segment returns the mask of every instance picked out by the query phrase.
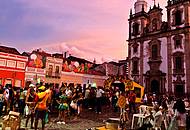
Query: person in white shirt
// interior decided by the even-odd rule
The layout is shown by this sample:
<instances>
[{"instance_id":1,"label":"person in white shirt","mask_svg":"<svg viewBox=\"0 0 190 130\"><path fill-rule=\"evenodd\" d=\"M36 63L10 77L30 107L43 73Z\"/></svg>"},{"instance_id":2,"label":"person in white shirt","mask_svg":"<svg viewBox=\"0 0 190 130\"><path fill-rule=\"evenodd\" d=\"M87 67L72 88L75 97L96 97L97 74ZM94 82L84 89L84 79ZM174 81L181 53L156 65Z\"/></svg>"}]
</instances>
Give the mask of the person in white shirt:
<instances>
[{"instance_id":1,"label":"person in white shirt","mask_svg":"<svg viewBox=\"0 0 190 130\"><path fill-rule=\"evenodd\" d=\"M71 87L67 87L65 91L66 96L71 97L72 96L72 92L70 88Z\"/></svg>"},{"instance_id":2,"label":"person in white shirt","mask_svg":"<svg viewBox=\"0 0 190 130\"><path fill-rule=\"evenodd\" d=\"M97 111L96 112L100 114L101 114L102 110L101 107L102 103L101 105L102 96L104 93L104 92L101 88L100 86L97 87L96 96L96 103Z\"/></svg>"},{"instance_id":3,"label":"person in white shirt","mask_svg":"<svg viewBox=\"0 0 190 130\"><path fill-rule=\"evenodd\" d=\"M5 103L4 101L5 105L4 103L5 109L6 114L7 113L10 105L9 100L9 91L8 86L6 86L3 94L4 95Z\"/></svg>"},{"instance_id":4,"label":"person in white shirt","mask_svg":"<svg viewBox=\"0 0 190 130\"><path fill-rule=\"evenodd\" d=\"M90 89L87 87L84 92L84 104L85 108L88 108L89 106L89 99Z\"/></svg>"}]
</instances>

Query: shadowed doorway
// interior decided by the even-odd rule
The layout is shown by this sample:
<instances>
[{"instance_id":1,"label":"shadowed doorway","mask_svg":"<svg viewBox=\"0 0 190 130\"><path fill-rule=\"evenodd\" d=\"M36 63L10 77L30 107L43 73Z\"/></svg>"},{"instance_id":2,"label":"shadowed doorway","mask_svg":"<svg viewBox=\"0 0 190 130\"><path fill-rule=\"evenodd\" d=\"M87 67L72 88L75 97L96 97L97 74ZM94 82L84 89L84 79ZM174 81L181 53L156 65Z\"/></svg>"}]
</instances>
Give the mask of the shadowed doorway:
<instances>
[{"instance_id":1,"label":"shadowed doorway","mask_svg":"<svg viewBox=\"0 0 190 130\"><path fill-rule=\"evenodd\" d=\"M159 93L159 87L160 85L158 81L156 80L152 80L151 85L151 92L154 93Z\"/></svg>"},{"instance_id":2,"label":"shadowed doorway","mask_svg":"<svg viewBox=\"0 0 190 130\"><path fill-rule=\"evenodd\" d=\"M184 85L176 85L175 88L175 95L178 97L182 97L184 94Z\"/></svg>"}]
</instances>

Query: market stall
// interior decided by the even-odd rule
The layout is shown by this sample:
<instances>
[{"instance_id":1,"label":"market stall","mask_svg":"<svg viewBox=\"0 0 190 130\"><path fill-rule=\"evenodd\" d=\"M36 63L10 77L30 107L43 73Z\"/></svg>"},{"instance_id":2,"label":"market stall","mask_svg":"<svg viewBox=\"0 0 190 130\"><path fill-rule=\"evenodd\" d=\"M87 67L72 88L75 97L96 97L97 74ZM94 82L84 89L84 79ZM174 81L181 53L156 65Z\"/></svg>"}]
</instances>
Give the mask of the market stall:
<instances>
[{"instance_id":1,"label":"market stall","mask_svg":"<svg viewBox=\"0 0 190 130\"><path fill-rule=\"evenodd\" d=\"M105 88L110 89L110 88L115 89L115 88L120 90L121 91L125 91L127 93L132 90L135 92L136 96L136 102L139 103L141 102L144 94L144 87L137 83L129 79L126 79L122 77L112 77L114 76L110 77L106 80L105 79L104 86Z\"/></svg>"}]
</instances>

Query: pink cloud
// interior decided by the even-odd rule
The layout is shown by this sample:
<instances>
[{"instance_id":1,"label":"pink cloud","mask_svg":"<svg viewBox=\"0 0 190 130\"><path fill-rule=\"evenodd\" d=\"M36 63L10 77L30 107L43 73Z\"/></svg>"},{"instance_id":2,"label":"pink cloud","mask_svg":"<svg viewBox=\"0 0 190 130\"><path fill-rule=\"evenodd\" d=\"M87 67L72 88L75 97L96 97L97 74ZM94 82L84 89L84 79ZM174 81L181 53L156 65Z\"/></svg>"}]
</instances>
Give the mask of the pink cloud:
<instances>
[{"instance_id":1,"label":"pink cloud","mask_svg":"<svg viewBox=\"0 0 190 130\"><path fill-rule=\"evenodd\" d=\"M17 0L24 4L27 10L26 15L23 16L21 24L26 25L42 25L47 27L50 35L44 36L42 40L37 40L34 42L35 38L31 43L35 43L34 44L34 48L41 48L51 52L61 52L68 51L74 55L79 57L83 57L92 60L96 58L99 63L104 61L125 59L127 55L126 42L128 38L128 24L129 12L130 8L134 8L133 6L135 1L123 0L95 0L91 1L87 0L80 0L80 2L75 0ZM163 8L166 4L166 0L158 0L158 1ZM149 6L153 4L153 0L148 0Z\"/></svg>"}]
</instances>

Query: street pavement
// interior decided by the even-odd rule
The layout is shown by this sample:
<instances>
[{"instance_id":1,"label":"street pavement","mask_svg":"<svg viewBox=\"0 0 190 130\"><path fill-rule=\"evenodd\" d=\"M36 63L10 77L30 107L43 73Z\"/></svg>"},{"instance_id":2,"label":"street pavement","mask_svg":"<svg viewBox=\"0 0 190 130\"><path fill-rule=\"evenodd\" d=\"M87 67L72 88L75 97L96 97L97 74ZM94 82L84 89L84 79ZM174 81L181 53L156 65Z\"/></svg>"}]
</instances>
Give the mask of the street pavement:
<instances>
[{"instance_id":1,"label":"street pavement","mask_svg":"<svg viewBox=\"0 0 190 130\"><path fill-rule=\"evenodd\" d=\"M101 114L98 114L91 110L87 109L83 109L83 110L80 116L76 118L72 116L71 117L71 118L66 121L66 124L57 124L57 119L58 115L57 114L49 115L51 116L50 121L45 127L46 130L84 130L95 127L100 127L105 125L104 121L105 121L109 118L119 118L119 112L113 112L112 108L110 107L103 107L103 110ZM21 124L21 128L24 128L26 119L24 118L23 117ZM30 126L30 121L29 121L27 130L31 130L29 126ZM128 122L127 123L127 127L129 128L130 121ZM41 128L41 124L40 122L38 127ZM1 122L2 122L1 118L0 121Z\"/></svg>"}]
</instances>

